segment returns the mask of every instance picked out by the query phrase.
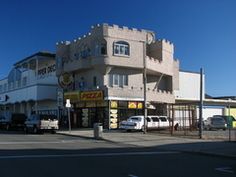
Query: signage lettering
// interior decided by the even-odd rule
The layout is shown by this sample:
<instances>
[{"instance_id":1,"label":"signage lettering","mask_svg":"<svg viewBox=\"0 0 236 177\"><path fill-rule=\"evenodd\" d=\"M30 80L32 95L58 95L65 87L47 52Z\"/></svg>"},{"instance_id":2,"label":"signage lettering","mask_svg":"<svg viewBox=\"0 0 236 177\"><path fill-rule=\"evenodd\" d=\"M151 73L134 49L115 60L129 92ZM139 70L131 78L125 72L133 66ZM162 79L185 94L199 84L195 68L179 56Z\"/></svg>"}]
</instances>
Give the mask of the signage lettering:
<instances>
[{"instance_id":1,"label":"signage lettering","mask_svg":"<svg viewBox=\"0 0 236 177\"><path fill-rule=\"evenodd\" d=\"M42 68L38 70L38 75L40 76L44 76L45 74L49 74L56 71L56 64L52 64L54 65L51 65L47 67Z\"/></svg>"},{"instance_id":2,"label":"signage lettering","mask_svg":"<svg viewBox=\"0 0 236 177\"><path fill-rule=\"evenodd\" d=\"M82 92L81 95L81 100L87 101L89 100L93 101L91 100L102 100L103 98L103 92L101 91L94 91L90 92Z\"/></svg>"}]
</instances>

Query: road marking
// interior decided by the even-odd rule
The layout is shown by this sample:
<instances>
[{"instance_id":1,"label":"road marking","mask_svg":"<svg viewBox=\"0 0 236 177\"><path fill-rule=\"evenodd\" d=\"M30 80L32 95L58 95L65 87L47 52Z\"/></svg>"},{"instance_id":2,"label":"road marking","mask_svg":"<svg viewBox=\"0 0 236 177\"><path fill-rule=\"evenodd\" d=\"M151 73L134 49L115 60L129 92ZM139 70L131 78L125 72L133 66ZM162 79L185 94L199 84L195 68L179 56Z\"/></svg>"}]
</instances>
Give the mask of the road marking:
<instances>
[{"instance_id":1,"label":"road marking","mask_svg":"<svg viewBox=\"0 0 236 177\"><path fill-rule=\"evenodd\" d=\"M127 176L132 177L139 177L131 174L130 174Z\"/></svg>"},{"instance_id":2,"label":"road marking","mask_svg":"<svg viewBox=\"0 0 236 177\"><path fill-rule=\"evenodd\" d=\"M0 145L16 145L31 144L51 144L66 143L70 143L79 142L79 140L63 140L59 141L33 141L35 142L31 141L33 142L28 141L16 142L0 142Z\"/></svg>"},{"instance_id":3,"label":"road marking","mask_svg":"<svg viewBox=\"0 0 236 177\"><path fill-rule=\"evenodd\" d=\"M163 152L124 152L118 153L120 152L114 153L103 153L85 154L63 154L45 155L25 155L7 156L0 156L0 159L18 159L35 158L54 158L71 157L95 157L112 156L121 156L138 155L149 155L166 154L178 154L182 152L172 151L165 151Z\"/></svg>"},{"instance_id":4,"label":"road marking","mask_svg":"<svg viewBox=\"0 0 236 177\"><path fill-rule=\"evenodd\" d=\"M234 173L234 171L230 169L233 169L230 167L218 167L220 168L215 168L215 170L228 173Z\"/></svg>"}]
</instances>

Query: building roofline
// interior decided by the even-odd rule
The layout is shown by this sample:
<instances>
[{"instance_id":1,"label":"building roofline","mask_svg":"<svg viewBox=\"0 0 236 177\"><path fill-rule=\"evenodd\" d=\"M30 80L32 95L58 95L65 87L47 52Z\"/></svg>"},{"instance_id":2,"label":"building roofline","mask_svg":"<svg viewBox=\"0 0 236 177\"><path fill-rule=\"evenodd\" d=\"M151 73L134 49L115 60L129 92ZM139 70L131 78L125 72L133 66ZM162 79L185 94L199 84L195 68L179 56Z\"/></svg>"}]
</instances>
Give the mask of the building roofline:
<instances>
[{"instance_id":1,"label":"building roofline","mask_svg":"<svg viewBox=\"0 0 236 177\"><path fill-rule=\"evenodd\" d=\"M183 72L196 74L200 74L200 72L194 71L189 71L181 69L178 71Z\"/></svg>"},{"instance_id":2,"label":"building roofline","mask_svg":"<svg viewBox=\"0 0 236 177\"><path fill-rule=\"evenodd\" d=\"M32 58L36 56L40 56L51 57L55 57L55 53L53 53L45 51L42 51L38 52L23 59L15 63L14 66L15 66L28 60L28 59Z\"/></svg>"},{"instance_id":3,"label":"building roofline","mask_svg":"<svg viewBox=\"0 0 236 177\"><path fill-rule=\"evenodd\" d=\"M211 97L214 99L229 99L236 100L236 96L219 96L215 97Z\"/></svg>"},{"instance_id":4,"label":"building roofline","mask_svg":"<svg viewBox=\"0 0 236 177\"><path fill-rule=\"evenodd\" d=\"M0 81L2 81L8 78L9 77L3 77L5 78L0 78Z\"/></svg>"}]
</instances>

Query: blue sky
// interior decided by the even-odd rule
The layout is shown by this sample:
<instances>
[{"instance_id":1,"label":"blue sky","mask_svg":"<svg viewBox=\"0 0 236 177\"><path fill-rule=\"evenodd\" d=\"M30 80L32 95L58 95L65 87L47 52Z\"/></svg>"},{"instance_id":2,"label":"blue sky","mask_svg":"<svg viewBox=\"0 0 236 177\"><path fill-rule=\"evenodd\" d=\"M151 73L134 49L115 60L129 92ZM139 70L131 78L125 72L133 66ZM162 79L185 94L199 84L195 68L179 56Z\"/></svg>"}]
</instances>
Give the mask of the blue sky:
<instances>
[{"instance_id":1,"label":"blue sky","mask_svg":"<svg viewBox=\"0 0 236 177\"><path fill-rule=\"evenodd\" d=\"M62 40L72 40L86 34L90 30L90 26L99 23L117 24L123 26L134 27L140 29L148 29L156 32L156 37L160 39L164 38L174 43L175 47L175 58L180 59L180 69L190 71L199 71L203 66L206 76L206 92L212 96L236 95L236 0L130 0L102 0L96 1L89 0L85 1L73 0L0 0L0 78L6 77L14 63L38 51L48 51L55 52L55 43Z\"/></svg>"}]
</instances>

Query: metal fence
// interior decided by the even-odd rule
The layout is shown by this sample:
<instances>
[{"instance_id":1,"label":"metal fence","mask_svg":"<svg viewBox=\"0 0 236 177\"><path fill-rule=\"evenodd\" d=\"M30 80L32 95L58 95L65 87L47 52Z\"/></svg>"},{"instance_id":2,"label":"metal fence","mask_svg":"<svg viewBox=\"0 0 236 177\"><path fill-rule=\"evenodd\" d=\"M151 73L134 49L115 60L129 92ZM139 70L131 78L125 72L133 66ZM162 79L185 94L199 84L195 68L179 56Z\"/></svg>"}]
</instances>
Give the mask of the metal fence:
<instances>
[{"instance_id":1,"label":"metal fence","mask_svg":"<svg viewBox=\"0 0 236 177\"><path fill-rule=\"evenodd\" d=\"M177 104L173 105L168 105L167 112L168 110L168 117L171 119L169 129L161 130L159 130L153 131L162 134L169 134L173 136L181 136L195 138L200 138L200 132L199 130L200 126L199 121L197 117L197 107L196 105L186 104ZM220 129L215 129L209 130L205 129L203 125L202 126L202 138L205 139L219 140L232 141L236 141L236 128L233 128L232 125L226 127L226 130ZM176 127L174 127L174 122L178 122L180 126Z\"/></svg>"}]
</instances>

